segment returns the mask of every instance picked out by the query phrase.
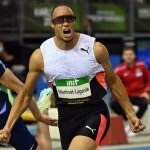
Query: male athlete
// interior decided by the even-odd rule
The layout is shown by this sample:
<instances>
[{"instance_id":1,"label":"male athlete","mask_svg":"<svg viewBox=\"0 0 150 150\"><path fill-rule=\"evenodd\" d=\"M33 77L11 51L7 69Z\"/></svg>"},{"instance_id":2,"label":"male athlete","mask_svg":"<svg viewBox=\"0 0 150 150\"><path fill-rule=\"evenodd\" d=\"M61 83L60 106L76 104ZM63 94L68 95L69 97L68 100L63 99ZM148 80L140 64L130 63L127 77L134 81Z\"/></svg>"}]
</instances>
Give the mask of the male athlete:
<instances>
[{"instance_id":1,"label":"male athlete","mask_svg":"<svg viewBox=\"0 0 150 150\"><path fill-rule=\"evenodd\" d=\"M43 150L50 150L51 148L51 144L48 130L48 126L42 123L38 123L37 131L36 136L36 141L35 139L30 133L27 128L24 124L21 118L19 118L17 122L15 124L12 130L10 139L9 139L8 143L12 146L17 150L36 150L34 149ZM6 68L4 64L0 61L0 128L1 130L4 126L6 122L9 115L9 113L11 109L11 105L9 101L9 97L7 93L7 88L9 88L17 93L20 91L23 85L23 83L18 79L15 76L8 68ZM52 123L52 120L51 120L45 115L41 115L34 100L35 99L32 99L29 107L32 111L33 112L35 117L40 121L42 121L46 123ZM43 111L45 111L44 113L46 114L46 110ZM45 148L45 144L47 145Z\"/></svg>"},{"instance_id":2,"label":"male athlete","mask_svg":"<svg viewBox=\"0 0 150 150\"><path fill-rule=\"evenodd\" d=\"M109 55L105 46L98 42L95 42L95 38L75 32L75 21L76 19L70 7L66 5L59 5L53 9L51 13L51 25L55 32L55 36L43 42L39 49L35 50L30 59L29 68L29 72L26 80L25 85L17 97L13 106L7 122L3 130L0 131L0 139L5 142L9 136L9 132L11 131L14 124L17 119L24 111L28 106L38 79L43 72L49 84L53 89L55 96L59 116L59 120L58 124L60 132L62 148L64 150L95 150L96 146L98 146L100 140L102 140L109 128L109 113L107 107L102 99L102 98L106 93L106 84L104 79L106 75L109 86L111 90L124 110L129 122L132 131L136 133L144 130L145 126L137 117L128 98L127 93L119 77L115 75L109 61Z\"/></svg>"}]
</instances>

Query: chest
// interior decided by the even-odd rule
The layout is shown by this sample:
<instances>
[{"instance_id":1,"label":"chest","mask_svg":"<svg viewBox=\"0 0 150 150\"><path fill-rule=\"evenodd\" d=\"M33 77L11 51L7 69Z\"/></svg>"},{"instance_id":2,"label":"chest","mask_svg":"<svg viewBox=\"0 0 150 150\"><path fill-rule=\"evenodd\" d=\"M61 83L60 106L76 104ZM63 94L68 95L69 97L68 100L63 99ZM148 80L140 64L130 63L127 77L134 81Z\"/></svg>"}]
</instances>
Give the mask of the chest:
<instances>
[{"instance_id":1,"label":"chest","mask_svg":"<svg viewBox=\"0 0 150 150\"><path fill-rule=\"evenodd\" d=\"M79 51L78 49L76 50L61 52L57 51L53 52L54 53L48 56L50 57L46 59L45 64L45 73L48 77L49 78L48 80L60 79L67 78L73 78L90 75L91 74L96 71L98 66L99 66L96 62L94 58L90 56L90 54L85 51Z\"/></svg>"}]
</instances>

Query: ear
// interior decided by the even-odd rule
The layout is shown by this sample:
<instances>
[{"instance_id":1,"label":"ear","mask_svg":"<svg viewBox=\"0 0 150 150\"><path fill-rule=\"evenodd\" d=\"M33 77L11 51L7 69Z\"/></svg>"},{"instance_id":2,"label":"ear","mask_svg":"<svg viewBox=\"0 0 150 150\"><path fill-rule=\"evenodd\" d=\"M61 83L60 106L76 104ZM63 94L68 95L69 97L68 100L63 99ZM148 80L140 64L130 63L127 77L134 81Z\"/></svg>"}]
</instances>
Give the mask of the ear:
<instances>
[{"instance_id":1,"label":"ear","mask_svg":"<svg viewBox=\"0 0 150 150\"><path fill-rule=\"evenodd\" d=\"M54 28L54 24L52 23L50 23L50 25L53 29Z\"/></svg>"}]
</instances>

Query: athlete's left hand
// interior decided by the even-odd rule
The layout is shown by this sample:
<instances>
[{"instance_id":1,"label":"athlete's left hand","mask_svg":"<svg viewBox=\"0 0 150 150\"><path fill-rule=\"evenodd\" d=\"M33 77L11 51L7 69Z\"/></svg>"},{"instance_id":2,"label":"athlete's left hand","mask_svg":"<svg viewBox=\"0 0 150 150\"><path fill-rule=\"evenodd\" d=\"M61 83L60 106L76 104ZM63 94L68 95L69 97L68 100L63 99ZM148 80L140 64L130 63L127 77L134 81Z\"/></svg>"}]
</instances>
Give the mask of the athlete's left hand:
<instances>
[{"instance_id":1,"label":"athlete's left hand","mask_svg":"<svg viewBox=\"0 0 150 150\"><path fill-rule=\"evenodd\" d=\"M137 117L134 113L133 115L128 118L129 125L132 131L132 132L137 133L144 130L146 128L143 122L138 118Z\"/></svg>"},{"instance_id":2,"label":"athlete's left hand","mask_svg":"<svg viewBox=\"0 0 150 150\"><path fill-rule=\"evenodd\" d=\"M11 135L10 133L12 132L7 128L2 128L4 129L0 130L0 142L4 143L8 143Z\"/></svg>"},{"instance_id":3,"label":"athlete's left hand","mask_svg":"<svg viewBox=\"0 0 150 150\"><path fill-rule=\"evenodd\" d=\"M41 114L38 119L38 121L42 122L48 125L55 126L59 125L58 124L58 119L55 119L48 116L44 114Z\"/></svg>"}]
</instances>

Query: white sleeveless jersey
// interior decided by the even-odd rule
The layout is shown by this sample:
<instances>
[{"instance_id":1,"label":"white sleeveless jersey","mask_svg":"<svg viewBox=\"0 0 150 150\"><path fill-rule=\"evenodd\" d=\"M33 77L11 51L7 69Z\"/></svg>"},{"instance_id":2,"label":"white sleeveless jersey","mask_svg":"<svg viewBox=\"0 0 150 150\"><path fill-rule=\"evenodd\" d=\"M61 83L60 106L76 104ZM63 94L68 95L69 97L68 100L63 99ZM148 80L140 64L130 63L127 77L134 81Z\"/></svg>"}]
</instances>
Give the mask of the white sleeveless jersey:
<instances>
[{"instance_id":1,"label":"white sleeveless jersey","mask_svg":"<svg viewBox=\"0 0 150 150\"><path fill-rule=\"evenodd\" d=\"M88 87L82 85L87 85L86 81L90 82L89 83L89 87L88 88L92 88L91 85L91 81L97 76L98 81L104 89L106 89L106 85L104 81L104 73L103 75L104 70L102 66L96 60L93 49L95 38L92 37L81 33L76 46L69 50L63 50L57 47L54 41L54 38L51 38L43 42L40 47L41 52L42 52L44 64L44 75L46 78L48 82L52 83L55 87L54 94L57 93L55 96L59 99L59 98L64 100L69 99L84 99L86 101L90 101L86 98L93 95L92 94L96 94L97 92L92 93L92 89L89 92L83 92ZM82 93L79 94L83 96L77 96L76 92L82 90ZM75 102L73 101L72 103L76 103L76 100Z\"/></svg>"}]
</instances>

